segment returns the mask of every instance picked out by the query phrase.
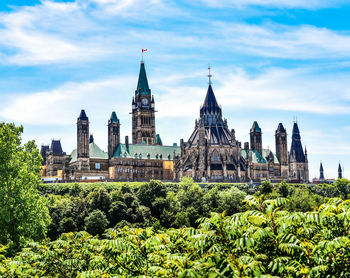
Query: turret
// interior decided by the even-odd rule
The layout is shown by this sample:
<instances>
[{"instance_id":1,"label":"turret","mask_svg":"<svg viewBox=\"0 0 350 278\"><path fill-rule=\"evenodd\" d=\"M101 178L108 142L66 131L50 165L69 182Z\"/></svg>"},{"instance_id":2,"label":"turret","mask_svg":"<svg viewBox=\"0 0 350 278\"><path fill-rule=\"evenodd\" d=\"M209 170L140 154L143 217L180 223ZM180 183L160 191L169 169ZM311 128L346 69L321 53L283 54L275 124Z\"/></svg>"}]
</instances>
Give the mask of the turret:
<instances>
[{"instance_id":1,"label":"turret","mask_svg":"<svg viewBox=\"0 0 350 278\"><path fill-rule=\"evenodd\" d=\"M320 182L324 182L325 181L324 172L323 166L321 161L320 166L320 179L319 177Z\"/></svg>"},{"instance_id":2,"label":"turret","mask_svg":"<svg viewBox=\"0 0 350 278\"><path fill-rule=\"evenodd\" d=\"M251 149L254 150L258 151L261 155L262 153L262 133L261 129L258 124L257 121L254 121L254 122L251 129L250 130L250 139Z\"/></svg>"},{"instance_id":3,"label":"turret","mask_svg":"<svg viewBox=\"0 0 350 278\"><path fill-rule=\"evenodd\" d=\"M89 158L89 121L84 110L81 110L81 112L77 120L77 157L80 158Z\"/></svg>"},{"instance_id":4,"label":"turret","mask_svg":"<svg viewBox=\"0 0 350 278\"><path fill-rule=\"evenodd\" d=\"M108 122L108 154L109 158L112 158L115 151L117 147L120 143L120 122L115 112L113 111L110 118Z\"/></svg>"},{"instance_id":5,"label":"turret","mask_svg":"<svg viewBox=\"0 0 350 278\"><path fill-rule=\"evenodd\" d=\"M338 178L341 179L343 178L342 171L342 169L340 164L339 162L338 171Z\"/></svg>"},{"instance_id":6,"label":"turret","mask_svg":"<svg viewBox=\"0 0 350 278\"><path fill-rule=\"evenodd\" d=\"M288 165L287 146L287 133L282 123L279 123L278 127L276 130L275 135L276 151L276 155L281 165L285 165L284 166Z\"/></svg>"},{"instance_id":7,"label":"turret","mask_svg":"<svg viewBox=\"0 0 350 278\"><path fill-rule=\"evenodd\" d=\"M289 174L292 179L297 179L300 181L304 181L304 182L309 180L309 176L308 163L307 154L305 154L302 146L300 133L298 125L295 121L293 125L292 137L291 148L289 154L288 160L289 164Z\"/></svg>"}]
</instances>

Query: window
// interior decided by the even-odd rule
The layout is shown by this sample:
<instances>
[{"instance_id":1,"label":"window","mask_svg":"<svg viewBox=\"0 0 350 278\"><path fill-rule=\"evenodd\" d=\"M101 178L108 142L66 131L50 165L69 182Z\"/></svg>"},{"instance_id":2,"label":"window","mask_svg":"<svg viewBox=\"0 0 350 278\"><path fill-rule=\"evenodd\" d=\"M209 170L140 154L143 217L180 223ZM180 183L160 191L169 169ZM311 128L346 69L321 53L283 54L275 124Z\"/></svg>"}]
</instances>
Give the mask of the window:
<instances>
[{"instance_id":1,"label":"window","mask_svg":"<svg viewBox=\"0 0 350 278\"><path fill-rule=\"evenodd\" d=\"M219 156L217 152L215 151L214 151L211 157L211 161L219 161Z\"/></svg>"},{"instance_id":2,"label":"window","mask_svg":"<svg viewBox=\"0 0 350 278\"><path fill-rule=\"evenodd\" d=\"M95 169L100 169L100 163L95 163Z\"/></svg>"}]
</instances>

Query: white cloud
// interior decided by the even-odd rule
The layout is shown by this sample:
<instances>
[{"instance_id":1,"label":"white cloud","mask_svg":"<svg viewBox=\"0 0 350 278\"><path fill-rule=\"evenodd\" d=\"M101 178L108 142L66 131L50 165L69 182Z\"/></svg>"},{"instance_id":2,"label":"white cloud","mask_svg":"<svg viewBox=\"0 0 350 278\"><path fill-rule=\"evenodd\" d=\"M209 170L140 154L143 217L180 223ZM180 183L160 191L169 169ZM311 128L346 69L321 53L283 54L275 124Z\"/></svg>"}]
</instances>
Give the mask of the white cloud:
<instances>
[{"instance_id":1,"label":"white cloud","mask_svg":"<svg viewBox=\"0 0 350 278\"><path fill-rule=\"evenodd\" d=\"M273 23L257 25L233 22L231 23L202 18L186 9L177 7L173 2L162 0L154 0L146 2L139 0L91 0L87 1L77 0L75 2L61 3L45 1L35 6L18 8L10 12L0 13L0 62L8 64L33 65L64 63L87 63L92 60L101 62L112 57L128 57L133 53L138 53L141 47L150 47L160 60L164 58L174 60L176 56L188 60L194 57L198 60L208 59L208 52L215 53L219 52L234 56L243 55L263 58L296 59L337 59L350 57L350 33L304 25L294 26L277 25ZM169 18L181 18L180 28L174 28ZM134 25L129 23L139 23Z\"/></svg>"},{"instance_id":2,"label":"white cloud","mask_svg":"<svg viewBox=\"0 0 350 278\"><path fill-rule=\"evenodd\" d=\"M132 90L127 84L134 84L135 80L132 80L127 77L121 78L113 78L99 81L78 83L67 83L51 91L34 93L25 95L14 96L11 100L0 113L1 116L9 120L24 124L47 125L70 125L77 117L81 109L86 109L91 112L94 118L106 120L109 116L110 111L117 109L120 113L127 114L129 108L122 104L130 103L130 99L125 97L125 92L129 92L131 98ZM117 107L112 107L116 99L119 99ZM112 98L113 102L110 101Z\"/></svg>"},{"instance_id":3,"label":"white cloud","mask_svg":"<svg viewBox=\"0 0 350 278\"><path fill-rule=\"evenodd\" d=\"M219 0L221 1L213 0L201 0L206 4L212 7L217 7L221 8L225 7L238 8L245 8L251 6L260 6L274 8L293 8L312 9L316 9L328 7L333 7L345 2L340 0L336 1L322 0L307 0L309 1L301 0Z\"/></svg>"},{"instance_id":4,"label":"white cloud","mask_svg":"<svg viewBox=\"0 0 350 278\"><path fill-rule=\"evenodd\" d=\"M290 26L274 24L257 25L241 24L229 24L221 22L213 25L219 30L221 36L219 38L226 47L236 51L242 52L249 55L253 54L262 57L298 59L332 59L350 56L350 36L348 32L339 32L330 30L326 28L320 28L313 26L306 25Z\"/></svg>"}]
</instances>

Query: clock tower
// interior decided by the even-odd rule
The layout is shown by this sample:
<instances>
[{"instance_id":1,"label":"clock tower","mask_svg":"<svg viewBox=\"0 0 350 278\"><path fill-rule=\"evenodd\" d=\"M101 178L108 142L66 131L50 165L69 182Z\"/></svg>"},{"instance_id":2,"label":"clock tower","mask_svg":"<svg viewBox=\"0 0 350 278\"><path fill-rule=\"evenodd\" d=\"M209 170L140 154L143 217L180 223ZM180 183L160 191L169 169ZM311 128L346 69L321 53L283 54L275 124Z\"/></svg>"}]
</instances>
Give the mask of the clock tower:
<instances>
[{"instance_id":1,"label":"clock tower","mask_svg":"<svg viewBox=\"0 0 350 278\"><path fill-rule=\"evenodd\" d=\"M140 70L137 87L135 91L135 95L132 101L132 144L141 144L156 145L155 117L155 110L154 99L149 88L145 68L143 60L141 63Z\"/></svg>"}]
</instances>

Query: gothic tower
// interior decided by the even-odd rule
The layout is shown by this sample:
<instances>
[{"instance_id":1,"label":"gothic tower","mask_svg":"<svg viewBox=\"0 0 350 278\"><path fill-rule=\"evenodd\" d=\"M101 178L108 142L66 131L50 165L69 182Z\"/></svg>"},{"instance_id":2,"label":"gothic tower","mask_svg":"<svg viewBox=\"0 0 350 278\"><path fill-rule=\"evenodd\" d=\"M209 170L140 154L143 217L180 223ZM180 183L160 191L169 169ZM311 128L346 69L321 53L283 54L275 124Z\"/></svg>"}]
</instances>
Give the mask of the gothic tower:
<instances>
[{"instance_id":1,"label":"gothic tower","mask_svg":"<svg viewBox=\"0 0 350 278\"><path fill-rule=\"evenodd\" d=\"M275 133L276 151L276 155L280 163L281 167L281 177L285 180L288 176L288 163L287 142L287 133L282 123L279 123L278 127Z\"/></svg>"},{"instance_id":2,"label":"gothic tower","mask_svg":"<svg viewBox=\"0 0 350 278\"><path fill-rule=\"evenodd\" d=\"M319 178L320 182L324 182L325 181L324 172L323 166L321 161L320 166L320 177Z\"/></svg>"},{"instance_id":3,"label":"gothic tower","mask_svg":"<svg viewBox=\"0 0 350 278\"><path fill-rule=\"evenodd\" d=\"M115 112L113 111L110 118L108 122L108 155L110 159L113 155L117 147L120 143L120 123Z\"/></svg>"},{"instance_id":4,"label":"gothic tower","mask_svg":"<svg viewBox=\"0 0 350 278\"><path fill-rule=\"evenodd\" d=\"M81 110L81 112L77 120L77 149L78 169L81 170L89 170L89 121L84 110Z\"/></svg>"},{"instance_id":5,"label":"gothic tower","mask_svg":"<svg viewBox=\"0 0 350 278\"><path fill-rule=\"evenodd\" d=\"M342 169L340 164L339 162L338 171L338 178L341 179L343 178L342 171Z\"/></svg>"},{"instance_id":6,"label":"gothic tower","mask_svg":"<svg viewBox=\"0 0 350 278\"><path fill-rule=\"evenodd\" d=\"M258 151L261 155L262 153L262 134L261 129L258 124L257 121L254 121L252 128L250 130L250 139L251 149L254 150Z\"/></svg>"},{"instance_id":7,"label":"gothic tower","mask_svg":"<svg viewBox=\"0 0 350 278\"><path fill-rule=\"evenodd\" d=\"M292 179L300 181L306 181L306 183L309 179L308 161L306 156L302 147L300 132L298 126L299 125L295 122L293 126L291 147L289 155L289 174L291 178Z\"/></svg>"},{"instance_id":8,"label":"gothic tower","mask_svg":"<svg viewBox=\"0 0 350 278\"><path fill-rule=\"evenodd\" d=\"M148 82L146 74L144 62L142 61L141 63L138 81L137 88L134 95L132 102L132 140L133 144L140 144L144 143L147 144L152 145L156 144L155 117L155 107L154 98L151 94L151 90L149 89Z\"/></svg>"}]
</instances>

